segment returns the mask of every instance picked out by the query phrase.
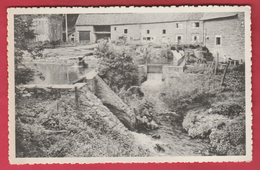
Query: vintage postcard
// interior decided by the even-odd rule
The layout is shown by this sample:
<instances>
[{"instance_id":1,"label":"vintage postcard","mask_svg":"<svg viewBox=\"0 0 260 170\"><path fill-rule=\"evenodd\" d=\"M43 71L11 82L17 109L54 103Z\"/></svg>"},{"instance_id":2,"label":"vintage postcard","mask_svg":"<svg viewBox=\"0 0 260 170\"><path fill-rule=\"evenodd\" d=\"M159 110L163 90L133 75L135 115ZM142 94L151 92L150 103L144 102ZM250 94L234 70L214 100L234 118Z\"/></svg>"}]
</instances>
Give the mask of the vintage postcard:
<instances>
[{"instance_id":1,"label":"vintage postcard","mask_svg":"<svg viewBox=\"0 0 260 170\"><path fill-rule=\"evenodd\" d=\"M9 126L9 160L11 164L92 163L104 163L193 162L248 162L252 160L252 149L251 56L251 8L247 6L191 6L173 7L110 7L88 8L77 7L69 8L62 7L22 8L8 8L8 17Z\"/></svg>"}]
</instances>

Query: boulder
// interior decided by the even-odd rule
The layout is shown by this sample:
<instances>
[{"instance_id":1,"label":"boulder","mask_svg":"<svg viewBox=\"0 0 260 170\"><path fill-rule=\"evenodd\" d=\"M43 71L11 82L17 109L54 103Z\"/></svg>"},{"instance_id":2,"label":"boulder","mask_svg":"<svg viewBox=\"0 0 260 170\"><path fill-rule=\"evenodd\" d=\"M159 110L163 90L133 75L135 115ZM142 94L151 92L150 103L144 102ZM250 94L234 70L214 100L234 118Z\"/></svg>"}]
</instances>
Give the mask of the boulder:
<instances>
[{"instance_id":1,"label":"boulder","mask_svg":"<svg viewBox=\"0 0 260 170\"><path fill-rule=\"evenodd\" d=\"M126 127L131 130L135 130L135 122L136 124L135 114L133 110L119 98L101 78L97 75L95 78L95 86L96 84L95 90L95 94L102 102Z\"/></svg>"}]
</instances>

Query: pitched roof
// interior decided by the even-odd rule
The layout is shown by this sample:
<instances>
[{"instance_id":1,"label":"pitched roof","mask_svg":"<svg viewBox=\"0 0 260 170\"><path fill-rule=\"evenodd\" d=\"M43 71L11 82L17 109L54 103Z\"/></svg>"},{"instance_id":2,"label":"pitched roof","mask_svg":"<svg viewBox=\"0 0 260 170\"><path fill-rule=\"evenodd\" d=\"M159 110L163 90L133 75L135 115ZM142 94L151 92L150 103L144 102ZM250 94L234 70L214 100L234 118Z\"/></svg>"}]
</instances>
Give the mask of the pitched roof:
<instances>
[{"instance_id":1,"label":"pitched roof","mask_svg":"<svg viewBox=\"0 0 260 170\"><path fill-rule=\"evenodd\" d=\"M210 20L224 18L231 17L237 15L237 12L214 12L212 13L205 13L204 16L199 20Z\"/></svg>"},{"instance_id":2,"label":"pitched roof","mask_svg":"<svg viewBox=\"0 0 260 170\"><path fill-rule=\"evenodd\" d=\"M112 13L107 14L103 13L104 14L80 14L75 25L114 25L131 24L150 23L167 22L180 21L199 20L203 15L203 13L126 13L116 14L118 13L110 14Z\"/></svg>"}]
</instances>

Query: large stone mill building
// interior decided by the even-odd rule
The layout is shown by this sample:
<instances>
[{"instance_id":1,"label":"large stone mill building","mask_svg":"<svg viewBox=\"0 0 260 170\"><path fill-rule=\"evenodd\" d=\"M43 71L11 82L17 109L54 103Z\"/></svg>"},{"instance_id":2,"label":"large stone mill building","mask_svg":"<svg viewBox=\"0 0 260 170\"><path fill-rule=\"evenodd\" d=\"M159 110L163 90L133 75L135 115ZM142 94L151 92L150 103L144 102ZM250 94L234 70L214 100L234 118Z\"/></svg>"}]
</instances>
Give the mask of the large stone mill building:
<instances>
[{"instance_id":1,"label":"large stone mill building","mask_svg":"<svg viewBox=\"0 0 260 170\"><path fill-rule=\"evenodd\" d=\"M80 14L75 25L75 42L82 44L93 43L102 38L108 38L112 41L115 41L124 37L127 41L136 41L141 43L154 42L154 43L167 42L173 44L197 44L206 45L215 57L218 53L220 60L225 60L226 58L230 58L238 60L244 60L244 13L230 13L220 12L218 13L150 13L142 13L108 14Z\"/></svg>"}]
</instances>

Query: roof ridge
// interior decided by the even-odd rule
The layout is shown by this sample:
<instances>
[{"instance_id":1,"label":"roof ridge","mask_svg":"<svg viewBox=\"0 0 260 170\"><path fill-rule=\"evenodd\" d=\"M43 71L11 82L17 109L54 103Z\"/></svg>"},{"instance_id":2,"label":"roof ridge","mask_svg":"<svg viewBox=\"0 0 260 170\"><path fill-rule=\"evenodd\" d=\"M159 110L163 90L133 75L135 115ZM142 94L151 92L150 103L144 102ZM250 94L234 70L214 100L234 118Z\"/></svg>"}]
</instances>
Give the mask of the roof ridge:
<instances>
[{"instance_id":1,"label":"roof ridge","mask_svg":"<svg viewBox=\"0 0 260 170\"><path fill-rule=\"evenodd\" d=\"M80 14L75 25L113 25L134 24L138 24L153 23L168 22L189 21L200 20L200 19L203 15L203 13L112 13L108 14L100 13L93 13L89 14Z\"/></svg>"}]
</instances>

